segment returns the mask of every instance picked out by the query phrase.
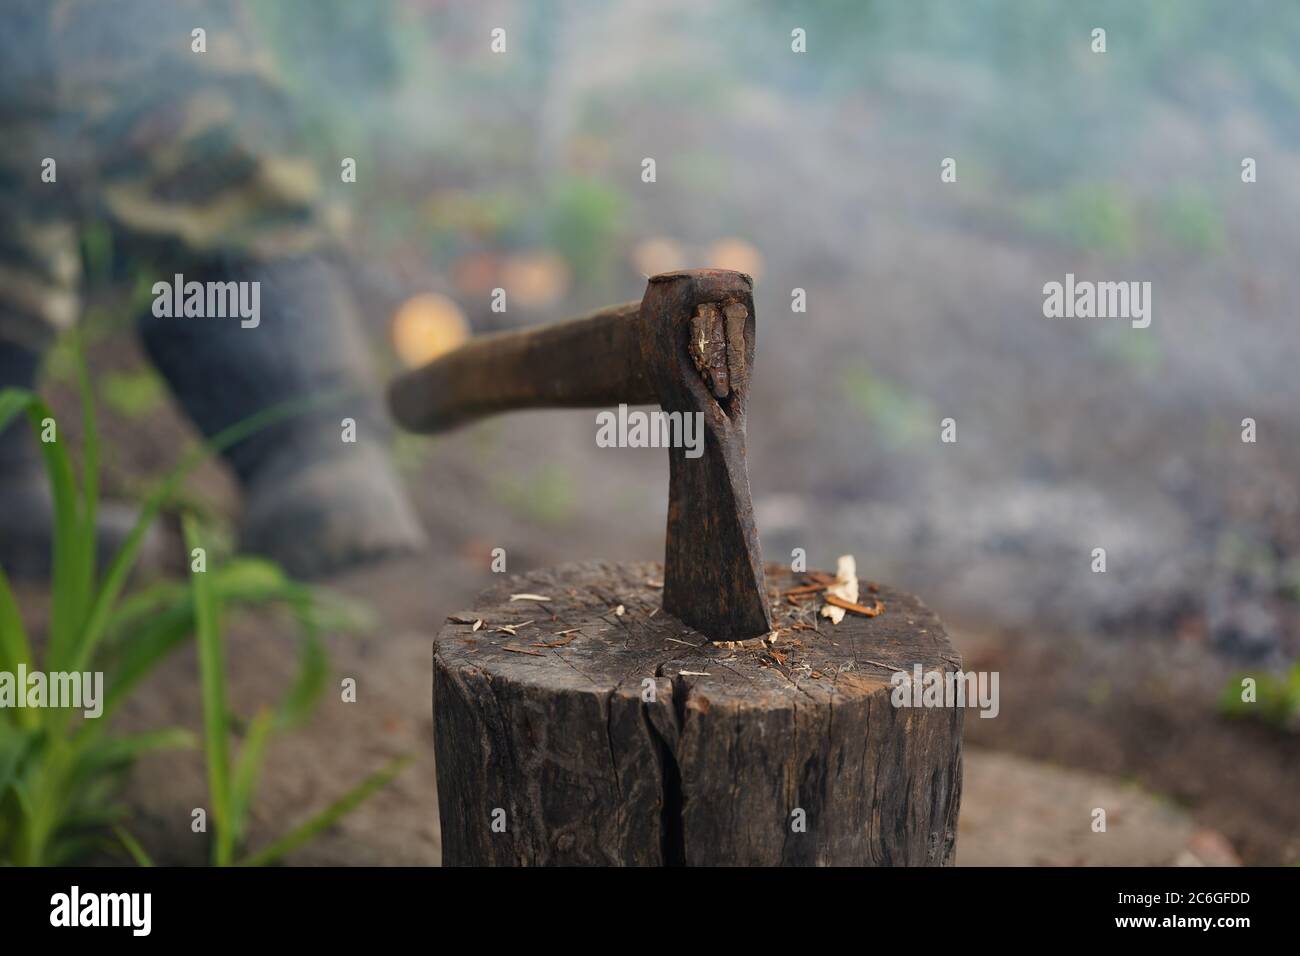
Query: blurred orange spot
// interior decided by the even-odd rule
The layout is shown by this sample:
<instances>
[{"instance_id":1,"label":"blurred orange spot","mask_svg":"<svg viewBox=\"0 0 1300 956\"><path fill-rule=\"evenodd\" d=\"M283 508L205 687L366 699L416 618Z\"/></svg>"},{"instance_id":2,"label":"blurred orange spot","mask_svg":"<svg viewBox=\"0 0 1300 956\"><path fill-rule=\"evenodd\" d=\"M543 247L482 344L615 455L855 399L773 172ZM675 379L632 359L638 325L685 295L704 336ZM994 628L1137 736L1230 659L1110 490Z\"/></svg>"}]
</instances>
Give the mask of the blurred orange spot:
<instances>
[{"instance_id":1,"label":"blurred orange spot","mask_svg":"<svg viewBox=\"0 0 1300 956\"><path fill-rule=\"evenodd\" d=\"M400 360L408 367L420 366L454 349L468 338L469 329L461 309L449 298L436 294L422 294L411 298L400 306L392 320L392 337L395 350Z\"/></svg>"},{"instance_id":2,"label":"blurred orange spot","mask_svg":"<svg viewBox=\"0 0 1300 956\"><path fill-rule=\"evenodd\" d=\"M681 245L674 240L662 236L643 240L635 246L632 255L633 262L637 270L645 276L653 276L657 274L679 270L685 267L686 263L685 253Z\"/></svg>"},{"instance_id":3,"label":"blurred orange spot","mask_svg":"<svg viewBox=\"0 0 1300 956\"><path fill-rule=\"evenodd\" d=\"M504 285L510 298L524 307L544 307L557 301L568 289L570 278L568 266L560 255L548 250L543 250L510 257L506 263L504 271Z\"/></svg>"},{"instance_id":4,"label":"blurred orange spot","mask_svg":"<svg viewBox=\"0 0 1300 956\"><path fill-rule=\"evenodd\" d=\"M458 291L468 297L483 295L499 284L498 279L501 266L499 258L491 253L473 253L460 258L452 265L452 279Z\"/></svg>"},{"instance_id":5,"label":"blurred orange spot","mask_svg":"<svg viewBox=\"0 0 1300 956\"><path fill-rule=\"evenodd\" d=\"M757 280L763 270L764 265L763 256L755 246L742 239L731 237L716 241L708 250L708 266L712 268L732 270L745 273Z\"/></svg>"}]
</instances>

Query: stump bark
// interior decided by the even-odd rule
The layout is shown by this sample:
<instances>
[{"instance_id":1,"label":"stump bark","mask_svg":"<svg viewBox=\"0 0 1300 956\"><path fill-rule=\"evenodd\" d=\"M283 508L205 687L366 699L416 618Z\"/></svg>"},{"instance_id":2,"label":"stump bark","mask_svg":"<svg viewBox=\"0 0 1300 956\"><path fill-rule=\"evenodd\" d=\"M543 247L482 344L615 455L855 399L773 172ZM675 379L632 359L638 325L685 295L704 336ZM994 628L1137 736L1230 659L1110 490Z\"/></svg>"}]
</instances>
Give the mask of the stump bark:
<instances>
[{"instance_id":1,"label":"stump bark","mask_svg":"<svg viewBox=\"0 0 1300 956\"><path fill-rule=\"evenodd\" d=\"M948 865L954 856L960 795L962 708L893 706L894 672L960 672L962 664L937 617L912 595L860 582L865 604L879 598L886 610L874 619L850 613L837 625L816 616L820 599L795 607L782 595L808 578L768 569L776 640L715 644L660 609L662 567L656 563L568 564L510 578L480 594L475 607L450 616L435 645L433 691L436 763L444 865Z\"/></svg>"}]
</instances>

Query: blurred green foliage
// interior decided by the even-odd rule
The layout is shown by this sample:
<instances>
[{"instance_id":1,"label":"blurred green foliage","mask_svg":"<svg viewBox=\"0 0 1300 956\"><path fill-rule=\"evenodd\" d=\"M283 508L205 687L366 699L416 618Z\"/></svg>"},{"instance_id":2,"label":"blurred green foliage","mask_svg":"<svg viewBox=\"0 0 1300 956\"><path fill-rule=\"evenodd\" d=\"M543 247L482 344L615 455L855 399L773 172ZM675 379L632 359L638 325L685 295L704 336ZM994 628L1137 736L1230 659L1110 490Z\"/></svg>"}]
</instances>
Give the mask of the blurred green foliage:
<instances>
[{"instance_id":1,"label":"blurred green foliage","mask_svg":"<svg viewBox=\"0 0 1300 956\"><path fill-rule=\"evenodd\" d=\"M1136 375L1150 373L1159 369L1164 360L1164 353L1158 336L1154 334L1133 334L1130 326L1125 323L1103 323L1093 327L1091 337L1093 348L1106 359L1127 367Z\"/></svg>"},{"instance_id":2,"label":"blurred green foliage","mask_svg":"<svg viewBox=\"0 0 1300 956\"><path fill-rule=\"evenodd\" d=\"M1123 255L1131 253L1137 246L1138 224L1136 204L1120 186L1104 183L1083 182L1073 184L1061 191L1038 195L1020 202L1016 209L1020 223L1031 231L1050 236L1090 251Z\"/></svg>"},{"instance_id":3,"label":"blurred green foliage","mask_svg":"<svg viewBox=\"0 0 1300 956\"><path fill-rule=\"evenodd\" d=\"M896 448L917 443L937 428L938 420L927 402L911 394L904 388L895 384L865 368L852 368L842 373L839 379L839 387L850 408L859 411L877 431L881 439L887 446Z\"/></svg>"},{"instance_id":4,"label":"blurred green foliage","mask_svg":"<svg viewBox=\"0 0 1300 956\"><path fill-rule=\"evenodd\" d=\"M587 270L604 271L614 250L614 241L619 231L623 210L623 200L617 191L595 180L564 177L548 190L541 215L547 235L578 276Z\"/></svg>"},{"instance_id":5,"label":"blurred green foliage","mask_svg":"<svg viewBox=\"0 0 1300 956\"><path fill-rule=\"evenodd\" d=\"M1220 699L1220 712L1229 717L1237 719L1254 719L1284 729L1300 731L1300 663L1296 663L1287 671L1281 674L1264 673L1256 675L1241 674L1233 678L1225 688ZM1251 676L1256 682L1254 702L1242 700L1243 680Z\"/></svg>"},{"instance_id":6,"label":"blurred green foliage","mask_svg":"<svg viewBox=\"0 0 1300 956\"><path fill-rule=\"evenodd\" d=\"M1191 253L1207 254L1221 252L1226 245L1224 221L1218 205L1202 191L1186 186L1177 189L1157 202L1156 221L1163 236L1176 247Z\"/></svg>"},{"instance_id":7,"label":"blurred green foliage","mask_svg":"<svg viewBox=\"0 0 1300 956\"><path fill-rule=\"evenodd\" d=\"M101 398L108 407L121 416L129 419L142 417L160 407L164 400L165 386L160 376L151 369L144 368L132 371L104 373L100 378L99 389Z\"/></svg>"},{"instance_id":8,"label":"blurred green foliage","mask_svg":"<svg viewBox=\"0 0 1300 956\"><path fill-rule=\"evenodd\" d=\"M113 243L111 231L105 223L93 221L86 224L81 230L80 239L83 267L87 278L92 282L106 280L111 276L113 265Z\"/></svg>"},{"instance_id":9,"label":"blurred green foliage","mask_svg":"<svg viewBox=\"0 0 1300 956\"><path fill-rule=\"evenodd\" d=\"M150 863L141 846L123 826L125 808L118 798L125 775L139 756L157 750L196 746L191 732L175 727L127 735L109 733L110 716L196 627L209 644L220 640L213 609L218 605L281 603L292 606L303 629L299 673L281 710L258 717L249 736L264 742L275 727L303 720L323 686L327 658L316 633L324 626L344 627L363 618L355 607L289 580L274 565L255 559L238 559L193 576L202 580L202 594L164 580L127 593L129 579L146 534L189 471L219 449L296 410L284 405L231 428L183 459L149 495L130 534L104 569L99 566L97 543L100 447L96 411L82 350L74 340L73 353L82 403L81 469L62 440L39 442L54 506L49 622L44 642L32 641L5 573L0 568L0 672L100 673L103 691L96 718L58 707L0 708L0 865L67 865L111 845L109 834L141 865ZM381 774L327 809L314 828L306 824L253 858L256 863L274 859L320 833L319 822L335 820L389 778ZM23 389L0 390L0 431L20 416L26 416L35 433L54 415L42 399ZM259 742L241 752L237 810L242 813L252 793L263 751ZM237 846L240 828L219 817L218 836ZM209 680L224 681L224 664L204 667L205 695ZM231 722L223 711L222 745Z\"/></svg>"},{"instance_id":10,"label":"blurred green foliage","mask_svg":"<svg viewBox=\"0 0 1300 956\"><path fill-rule=\"evenodd\" d=\"M1180 251L1200 255L1214 255L1226 248L1226 226L1218 202L1202 189L1180 184L1149 200L1140 200L1119 183L1087 181L1071 182L1062 188L1039 192L1013 206L1013 217L1023 229L1093 252L1119 257L1133 255L1139 246L1152 242Z\"/></svg>"},{"instance_id":11,"label":"blurred green foliage","mask_svg":"<svg viewBox=\"0 0 1300 956\"><path fill-rule=\"evenodd\" d=\"M494 496L513 512L523 518L540 525L554 527L568 523L574 516L575 502L573 477L565 466L558 463L546 463L525 474L498 474L492 484Z\"/></svg>"}]
</instances>

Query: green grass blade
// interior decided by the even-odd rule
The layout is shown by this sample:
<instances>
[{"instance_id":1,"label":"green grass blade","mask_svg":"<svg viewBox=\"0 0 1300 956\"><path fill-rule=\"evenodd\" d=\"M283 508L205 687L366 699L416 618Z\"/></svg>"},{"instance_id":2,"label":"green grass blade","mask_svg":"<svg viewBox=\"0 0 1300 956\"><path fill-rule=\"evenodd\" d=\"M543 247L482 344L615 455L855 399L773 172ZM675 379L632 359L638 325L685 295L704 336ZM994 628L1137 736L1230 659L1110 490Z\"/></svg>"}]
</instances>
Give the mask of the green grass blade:
<instances>
[{"instance_id":1,"label":"green grass blade","mask_svg":"<svg viewBox=\"0 0 1300 956\"><path fill-rule=\"evenodd\" d=\"M215 827L214 862L220 866L229 865L233 857L233 833L231 811L232 785L230 773L229 738L229 711L225 683L225 661L219 629L219 607L207 572L192 572L191 576L202 693L205 750L207 760L209 791ZM183 523L187 552L201 546L196 520L186 514Z\"/></svg>"},{"instance_id":2,"label":"green grass blade","mask_svg":"<svg viewBox=\"0 0 1300 956\"><path fill-rule=\"evenodd\" d=\"M93 746L81 746L68 778L80 787L85 781L101 774L125 768L144 754L158 750L179 749L192 749L198 745L198 739L191 731L181 728L166 728L159 730L124 736L96 739Z\"/></svg>"},{"instance_id":3,"label":"green grass blade","mask_svg":"<svg viewBox=\"0 0 1300 956\"><path fill-rule=\"evenodd\" d=\"M0 801L3 801L5 793L18 777L19 769L35 741L35 735L18 731L0 724Z\"/></svg>"},{"instance_id":4,"label":"green grass blade","mask_svg":"<svg viewBox=\"0 0 1300 956\"><path fill-rule=\"evenodd\" d=\"M240 752L235 769L232 805L232 811L237 837L242 839L247 821L247 815L250 808L266 750L276 724L274 711L263 709L256 716L252 722Z\"/></svg>"},{"instance_id":5,"label":"green grass blade","mask_svg":"<svg viewBox=\"0 0 1300 956\"><path fill-rule=\"evenodd\" d=\"M328 657L313 623L303 620L304 633L300 639L299 666L293 685L277 710L277 728L285 729L299 725L309 716L325 686L328 674Z\"/></svg>"},{"instance_id":6,"label":"green grass blade","mask_svg":"<svg viewBox=\"0 0 1300 956\"><path fill-rule=\"evenodd\" d=\"M27 780L21 776L15 776L10 782L10 790L14 796L18 812L17 830L20 834L15 860L18 865L36 865L40 862L43 846L41 835L35 832L37 828L36 820L38 815L30 793L31 788Z\"/></svg>"},{"instance_id":7,"label":"green grass blade","mask_svg":"<svg viewBox=\"0 0 1300 956\"><path fill-rule=\"evenodd\" d=\"M141 626L128 642L117 653L107 676L103 716L107 717L127 698L136 685L148 675L173 650L181 646L194 631L193 602L187 598L184 602L161 611L151 620Z\"/></svg>"},{"instance_id":8,"label":"green grass blade","mask_svg":"<svg viewBox=\"0 0 1300 956\"><path fill-rule=\"evenodd\" d=\"M4 430L21 415L25 413L30 403L35 397L33 393L25 389L10 387L0 390L0 431Z\"/></svg>"},{"instance_id":9,"label":"green grass blade","mask_svg":"<svg viewBox=\"0 0 1300 956\"><path fill-rule=\"evenodd\" d=\"M78 339L75 350L83 419L82 458L82 525L79 539L83 548L78 554L79 589L87 603L94 590L96 567L97 518L99 495L98 473L99 465L99 439L94 397L83 349Z\"/></svg>"},{"instance_id":10,"label":"green grass blade","mask_svg":"<svg viewBox=\"0 0 1300 956\"><path fill-rule=\"evenodd\" d=\"M171 492L173 486L169 481L146 501L135 524L109 566L91 608L77 648L75 658L68 670L85 670L111 617L114 606L137 558L147 530L154 521Z\"/></svg>"},{"instance_id":11,"label":"green grass blade","mask_svg":"<svg viewBox=\"0 0 1300 956\"><path fill-rule=\"evenodd\" d=\"M0 867L21 861L24 857L29 818L24 809L20 794L29 766L27 762L28 755L37 743L37 735L20 731L0 721Z\"/></svg>"},{"instance_id":12,"label":"green grass blade","mask_svg":"<svg viewBox=\"0 0 1300 956\"><path fill-rule=\"evenodd\" d=\"M277 601L292 602L300 597L314 605L323 603L327 593L293 581L274 562L251 556L236 556L220 563L215 572L214 583L223 602L258 603ZM189 586L165 580L142 588L119 602L113 612L103 640L110 642L120 641L122 635L131 633L139 626L146 623L162 609L175 605L189 597ZM327 626L338 626L347 622L340 613L327 618ZM317 616L328 615L332 607L315 608ZM355 615L361 611L344 606L340 609Z\"/></svg>"},{"instance_id":13,"label":"green grass blade","mask_svg":"<svg viewBox=\"0 0 1300 956\"><path fill-rule=\"evenodd\" d=\"M150 584L121 599L114 608L102 639L101 649L110 652L119 652L128 645L140 628L145 627L157 616L171 610L190 599L190 589L187 582L165 580Z\"/></svg>"},{"instance_id":14,"label":"green grass blade","mask_svg":"<svg viewBox=\"0 0 1300 956\"><path fill-rule=\"evenodd\" d=\"M30 667L32 663L30 646L17 604L3 569L0 569L0 670L15 674L19 665ZM37 714L28 708L14 710L15 721L22 726L33 726L37 721Z\"/></svg>"},{"instance_id":15,"label":"green grass blade","mask_svg":"<svg viewBox=\"0 0 1300 956\"><path fill-rule=\"evenodd\" d=\"M70 457L56 431L56 441L38 441L44 462L54 506L54 537L52 551L52 599L50 634L46 659L49 670L65 670L86 612L87 597L86 581L81 569L85 560L86 543L82 541L81 506ZM39 437L44 419L53 417L45 403L34 397L27 403L27 414L33 432Z\"/></svg>"},{"instance_id":16,"label":"green grass blade","mask_svg":"<svg viewBox=\"0 0 1300 956\"><path fill-rule=\"evenodd\" d=\"M119 824L113 828L115 835L123 847L138 866L147 868L155 866L153 861L138 840Z\"/></svg>"},{"instance_id":17,"label":"green grass blade","mask_svg":"<svg viewBox=\"0 0 1300 956\"><path fill-rule=\"evenodd\" d=\"M55 508L55 526L52 547L52 593L54 597L47 657L51 669L61 669L62 660L85 614L89 584L79 569L84 558L85 547L81 539L81 509L70 459L61 441L39 442ZM39 441L43 419L53 417L47 405L28 390L11 388L0 392L0 431L6 430L21 414L26 413L35 437Z\"/></svg>"},{"instance_id":18,"label":"green grass blade","mask_svg":"<svg viewBox=\"0 0 1300 956\"><path fill-rule=\"evenodd\" d=\"M55 530L52 552L52 592L56 597L51 613L50 660L52 669L56 669L60 654L69 642L83 614L90 584L77 569L84 555L79 539L81 508L70 457L59 440L47 443L39 440L44 418L54 418L47 405L29 390L9 388L0 392L0 432L4 432L22 413L27 415L34 437L40 445L55 508Z\"/></svg>"},{"instance_id":19,"label":"green grass blade","mask_svg":"<svg viewBox=\"0 0 1300 956\"><path fill-rule=\"evenodd\" d=\"M410 756L396 758L374 773L318 814L262 850L246 858L240 865L245 866L262 866L274 862L311 841L323 833L380 789L389 784L410 762Z\"/></svg>"},{"instance_id":20,"label":"green grass blade","mask_svg":"<svg viewBox=\"0 0 1300 956\"><path fill-rule=\"evenodd\" d=\"M74 865L75 860L84 859L97 850L103 850L107 842L103 836L70 836L54 842L47 850L39 865L46 867L64 867Z\"/></svg>"}]
</instances>

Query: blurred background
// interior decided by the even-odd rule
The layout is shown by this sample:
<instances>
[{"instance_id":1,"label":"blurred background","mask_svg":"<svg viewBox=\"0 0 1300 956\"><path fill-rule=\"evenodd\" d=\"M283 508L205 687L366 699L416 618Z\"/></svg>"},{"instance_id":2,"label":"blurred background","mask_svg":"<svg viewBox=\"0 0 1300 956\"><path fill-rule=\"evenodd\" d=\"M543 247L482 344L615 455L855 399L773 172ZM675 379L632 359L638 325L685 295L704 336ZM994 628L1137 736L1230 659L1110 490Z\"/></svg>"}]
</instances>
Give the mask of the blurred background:
<instances>
[{"instance_id":1,"label":"blurred background","mask_svg":"<svg viewBox=\"0 0 1300 956\"><path fill-rule=\"evenodd\" d=\"M454 3L435 0L277 0L246 5L294 99L309 155L321 166L375 364L388 377L475 334L555 320L642 295L646 275L682 267L731 267L754 275L759 347L749 415L749 473L766 560L785 563L801 547L816 568L852 552L862 576L914 590L947 621L968 668L1001 672L1001 714L990 721L971 715L958 863L1300 863L1300 432L1294 224L1300 211L1300 8L1268 2L790 2L653 0ZM511 573L569 560L658 558L662 554L668 462L660 450L598 450L591 411L504 416L443 437L398 436L392 449L432 543L427 554L366 569L333 583L377 608L371 631L329 640L335 671L357 677L362 693L352 709L327 694L317 721L275 745L253 826L268 825L378 753L416 752L417 765L293 862L434 863L438 857L428 709L430 638L489 581L492 548L505 548ZM92 223L83 238L90 288L84 331L103 421L106 491L130 498L167 467L189 430L130 334L127 302L141 283ZM144 841L164 857L189 861L188 809L202 799L201 755L151 756L136 769L129 796ZM1042 286L1070 272L1082 279L1152 282L1153 322L1044 319ZM290 655L270 636L277 622L253 616L231 621L232 696L250 702L284 679ZM194 655L186 648L128 709L127 724L194 718ZM240 500L222 467L207 465L185 487L218 527L236 520ZM58 349L46 364L46 390L57 408L76 409L72 364ZM1111 806L1109 840L1090 831L1092 807ZM1259 681L1260 704L1238 707L1241 675ZM356 159L356 183L339 180L341 158ZM1107 30L1107 53L1091 52L1093 27ZM957 420L957 442L938 440L945 417ZM1257 161L1258 182L1242 183L1242 158ZM940 163L955 158L957 182L940 182ZM1095 547L1107 549L1107 573L1092 573ZM1240 440L1245 417L1257 421L1258 442ZM807 53L791 52L793 29L806 30ZM506 53L489 48L495 27L506 29ZM807 312L791 311L793 289L806 290ZM508 311L490 309L496 287L507 290ZM641 181L645 157L656 160L656 182Z\"/></svg>"}]
</instances>

